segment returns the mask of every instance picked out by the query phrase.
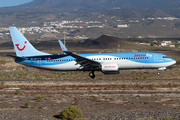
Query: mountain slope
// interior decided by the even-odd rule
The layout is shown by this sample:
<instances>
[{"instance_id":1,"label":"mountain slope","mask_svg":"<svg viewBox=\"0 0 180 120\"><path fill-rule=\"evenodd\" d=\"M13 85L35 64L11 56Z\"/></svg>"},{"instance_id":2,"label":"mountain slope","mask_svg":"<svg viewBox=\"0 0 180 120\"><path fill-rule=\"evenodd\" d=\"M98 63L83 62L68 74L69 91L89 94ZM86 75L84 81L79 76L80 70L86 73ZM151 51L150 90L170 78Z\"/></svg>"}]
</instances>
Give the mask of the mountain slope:
<instances>
[{"instance_id":1,"label":"mountain slope","mask_svg":"<svg viewBox=\"0 0 180 120\"><path fill-rule=\"evenodd\" d=\"M85 40L82 42L77 43L77 45L75 46L86 48L90 48L88 47L92 48L96 48L97 50L97 48L104 49L109 48L107 47L111 46L115 44L118 44L119 41L120 44L124 44L126 41L123 39L110 36L104 35L100 36L99 38L92 40Z\"/></svg>"},{"instance_id":2,"label":"mountain slope","mask_svg":"<svg viewBox=\"0 0 180 120\"><path fill-rule=\"evenodd\" d=\"M52 10L71 11L76 9L79 10L88 10L111 9L114 7L119 7L122 9L158 9L156 8L163 9L178 9L180 5L180 1L178 0L139 0L35 0L31 2L23 5L17 6L19 7L14 7L14 9L20 9L33 10L44 9L42 10L48 9Z\"/></svg>"}]
</instances>

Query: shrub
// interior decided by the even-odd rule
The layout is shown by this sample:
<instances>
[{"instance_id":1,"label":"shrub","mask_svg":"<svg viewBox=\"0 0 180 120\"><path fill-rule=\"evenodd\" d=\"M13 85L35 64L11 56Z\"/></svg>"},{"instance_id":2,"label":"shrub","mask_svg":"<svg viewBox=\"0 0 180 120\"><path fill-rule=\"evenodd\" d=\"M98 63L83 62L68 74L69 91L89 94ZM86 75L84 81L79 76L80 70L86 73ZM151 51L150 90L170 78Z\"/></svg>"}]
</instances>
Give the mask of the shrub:
<instances>
[{"instance_id":1,"label":"shrub","mask_svg":"<svg viewBox=\"0 0 180 120\"><path fill-rule=\"evenodd\" d=\"M136 120L155 120L151 117L147 118L139 118Z\"/></svg>"},{"instance_id":2,"label":"shrub","mask_svg":"<svg viewBox=\"0 0 180 120\"><path fill-rule=\"evenodd\" d=\"M6 82L1 82L1 85L4 85L5 83Z\"/></svg>"},{"instance_id":3,"label":"shrub","mask_svg":"<svg viewBox=\"0 0 180 120\"><path fill-rule=\"evenodd\" d=\"M122 88L126 88L130 85L127 84L122 84Z\"/></svg>"},{"instance_id":4,"label":"shrub","mask_svg":"<svg viewBox=\"0 0 180 120\"><path fill-rule=\"evenodd\" d=\"M83 114L81 109L77 107L71 106L64 108L60 113L60 119L76 120L86 120L83 118Z\"/></svg>"},{"instance_id":5,"label":"shrub","mask_svg":"<svg viewBox=\"0 0 180 120\"><path fill-rule=\"evenodd\" d=\"M20 89L16 89L13 93L14 95L18 95L21 94L21 90Z\"/></svg>"},{"instance_id":6,"label":"shrub","mask_svg":"<svg viewBox=\"0 0 180 120\"><path fill-rule=\"evenodd\" d=\"M3 64L7 62L4 60L0 60L0 64Z\"/></svg>"},{"instance_id":7,"label":"shrub","mask_svg":"<svg viewBox=\"0 0 180 120\"><path fill-rule=\"evenodd\" d=\"M26 108L30 108L31 106L31 102L29 101L24 104L24 105Z\"/></svg>"},{"instance_id":8,"label":"shrub","mask_svg":"<svg viewBox=\"0 0 180 120\"><path fill-rule=\"evenodd\" d=\"M167 118L163 118L160 120L172 120L172 118L168 117Z\"/></svg>"},{"instance_id":9,"label":"shrub","mask_svg":"<svg viewBox=\"0 0 180 120\"><path fill-rule=\"evenodd\" d=\"M172 82L168 83L169 86L173 85L170 83Z\"/></svg>"},{"instance_id":10,"label":"shrub","mask_svg":"<svg viewBox=\"0 0 180 120\"><path fill-rule=\"evenodd\" d=\"M155 87L157 85L154 83L152 83L148 86L151 88Z\"/></svg>"},{"instance_id":11,"label":"shrub","mask_svg":"<svg viewBox=\"0 0 180 120\"><path fill-rule=\"evenodd\" d=\"M44 96L39 94L35 96L36 101L37 100L41 100L39 101L43 100Z\"/></svg>"}]
</instances>

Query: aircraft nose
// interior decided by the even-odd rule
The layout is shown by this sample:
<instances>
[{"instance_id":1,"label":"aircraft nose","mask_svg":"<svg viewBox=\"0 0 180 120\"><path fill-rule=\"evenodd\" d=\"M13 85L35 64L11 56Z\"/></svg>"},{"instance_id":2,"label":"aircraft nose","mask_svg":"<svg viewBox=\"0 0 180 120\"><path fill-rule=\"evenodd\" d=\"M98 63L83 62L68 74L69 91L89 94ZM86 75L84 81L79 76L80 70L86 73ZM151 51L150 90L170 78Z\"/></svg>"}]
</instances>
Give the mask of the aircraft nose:
<instances>
[{"instance_id":1,"label":"aircraft nose","mask_svg":"<svg viewBox=\"0 0 180 120\"><path fill-rule=\"evenodd\" d=\"M176 64L176 62L177 61L173 60L173 64Z\"/></svg>"},{"instance_id":2,"label":"aircraft nose","mask_svg":"<svg viewBox=\"0 0 180 120\"><path fill-rule=\"evenodd\" d=\"M176 64L176 61L173 59L171 59L171 61L172 65Z\"/></svg>"},{"instance_id":3,"label":"aircraft nose","mask_svg":"<svg viewBox=\"0 0 180 120\"><path fill-rule=\"evenodd\" d=\"M176 63L176 61L174 59L170 58L168 60L170 64L171 65L177 64Z\"/></svg>"}]
</instances>

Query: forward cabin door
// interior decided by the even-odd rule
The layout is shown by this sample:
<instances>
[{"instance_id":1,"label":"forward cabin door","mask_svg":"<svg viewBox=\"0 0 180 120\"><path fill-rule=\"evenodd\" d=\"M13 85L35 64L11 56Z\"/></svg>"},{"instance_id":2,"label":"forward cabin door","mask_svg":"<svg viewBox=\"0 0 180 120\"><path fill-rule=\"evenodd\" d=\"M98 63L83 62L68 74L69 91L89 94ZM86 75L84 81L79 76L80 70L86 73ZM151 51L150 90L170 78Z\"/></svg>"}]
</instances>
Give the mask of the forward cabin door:
<instances>
[{"instance_id":1,"label":"forward cabin door","mask_svg":"<svg viewBox=\"0 0 180 120\"><path fill-rule=\"evenodd\" d=\"M40 66L41 64L41 58L38 58L37 61L37 65Z\"/></svg>"},{"instance_id":2,"label":"forward cabin door","mask_svg":"<svg viewBox=\"0 0 180 120\"><path fill-rule=\"evenodd\" d=\"M154 62L158 62L158 55L154 55Z\"/></svg>"}]
</instances>

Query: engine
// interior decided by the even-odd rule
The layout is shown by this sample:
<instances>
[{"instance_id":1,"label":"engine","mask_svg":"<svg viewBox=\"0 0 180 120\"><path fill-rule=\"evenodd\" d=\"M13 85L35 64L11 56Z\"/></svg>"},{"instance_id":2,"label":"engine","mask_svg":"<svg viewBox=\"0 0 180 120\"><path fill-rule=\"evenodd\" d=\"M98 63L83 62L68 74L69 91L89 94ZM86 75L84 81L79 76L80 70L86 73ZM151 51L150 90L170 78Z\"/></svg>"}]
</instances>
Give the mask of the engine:
<instances>
[{"instance_id":1,"label":"engine","mask_svg":"<svg viewBox=\"0 0 180 120\"><path fill-rule=\"evenodd\" d=\"M102 73L107 74L119 74L118 64L109 63L109 65L107 62L106 64L102 64L101 67L101 69Z\"/></svg>"}]
</instances>

